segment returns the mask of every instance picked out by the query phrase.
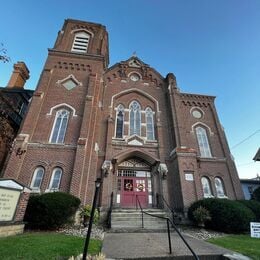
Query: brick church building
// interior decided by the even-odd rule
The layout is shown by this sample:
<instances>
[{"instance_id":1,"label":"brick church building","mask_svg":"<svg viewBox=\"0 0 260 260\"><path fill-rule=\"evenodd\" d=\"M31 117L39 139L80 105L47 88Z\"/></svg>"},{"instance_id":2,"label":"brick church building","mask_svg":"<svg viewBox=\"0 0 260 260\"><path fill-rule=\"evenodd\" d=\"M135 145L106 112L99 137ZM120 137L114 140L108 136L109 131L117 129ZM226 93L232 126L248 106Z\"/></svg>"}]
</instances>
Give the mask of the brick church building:
<instances>
[{"instance_id":1,"label":"brick church building","mask_svg":"<svg viewBox=\"0 0 260 260\"><path fill-rule=\"evenodd\" d=\"M220 124L214 103L215 97L198 94L182 93L178 87L173 73L164 76L135 56L108 67L109 62L108 35L105 26L99 24L68 19L59 33L53 48L48 50L48 56L32 99L28 112L16 141L16 147L27 151L20 156L11 155L5 172L5 178L13 178L30 187L35 192L65 191L80 198L83 205L92 202L96 178L101 177L103 182L99 202L101 210L107 210L110 204L111 193L113 192L114 208L130 208L135 206L137 196L144 208L155 208L162 204L163 198L177 211L184 212L192 202L207 197L242 199L243 195L235 165L231 157L224 131Z\"/></svg>"}]
</instances>

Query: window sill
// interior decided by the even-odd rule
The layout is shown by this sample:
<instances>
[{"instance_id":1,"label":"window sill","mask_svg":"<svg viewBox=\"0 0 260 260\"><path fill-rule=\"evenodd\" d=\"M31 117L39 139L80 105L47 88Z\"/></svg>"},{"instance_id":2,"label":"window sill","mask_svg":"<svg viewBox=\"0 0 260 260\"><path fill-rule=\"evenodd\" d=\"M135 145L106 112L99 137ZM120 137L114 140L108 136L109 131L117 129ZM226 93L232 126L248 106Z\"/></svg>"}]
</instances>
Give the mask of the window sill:
<instances>
[{"instance_id":1,"label":"window sill","mask_svg":"<svg viewBox=\"0 0 260 260\"><path fill-rule=\"evenodd\" d=\"M38 189L34 188L29 188L31 189L31 193L41 193L41 190L37 188Z\"/></svg>"},{"instance_id":2,"label":"window sill","mask_svg":"<svg viewBox=\"0 0 260 260\"><path fill-rule=\"evenodd\" d=\"M45 192L45 193L58 192L60 190L58 188L52 189L54 188L50 189L46 189Z\"/></svg>"},{"instance_id":3,"label":"window sill","mask_svg":"<svg viewBox=\"0 0 260 260\"><path fill-rule=\"evenodd\" d=\"M229 198L225 195L221 196L217 196L217 198L222 199L227 199Z\"/></svg>"}]
</instances>

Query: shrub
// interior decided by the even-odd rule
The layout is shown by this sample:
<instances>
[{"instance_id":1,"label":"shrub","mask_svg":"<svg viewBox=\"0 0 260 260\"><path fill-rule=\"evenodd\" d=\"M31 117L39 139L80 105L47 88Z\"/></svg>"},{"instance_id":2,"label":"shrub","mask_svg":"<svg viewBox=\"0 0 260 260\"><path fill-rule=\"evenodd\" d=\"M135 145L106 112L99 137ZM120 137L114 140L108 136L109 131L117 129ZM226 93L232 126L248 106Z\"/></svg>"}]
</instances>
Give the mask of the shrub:
<instances>
[{"instance_id":1,"label":"shrub","mask_svg":"<svg viewBox=\"0 0 260 260\"><path fill-rule=\"evenodd\" d=\"M240 200L239 202L241 203L247 207L252 210L256 217L256 221L260 221L260 202L259 202L255 200Z\"/></svg>"},{"instance_id":2,"label":"shrub","mask_svg":"<svg viewBox=\"0 0 260 260\"><path fill-rule=\"evenodd\" d=\"M53 193L46 193L41 195L31 196L29 200L26 212L24 221L27 222L27 227L34 229L41 229L46 230L51 229L55 229L60 227L71 222L72 221L72 217L75 213L80 203L80 199L70 194L59 192L55 192Z\"/></svg>"},{"instance_id":3,"label":"shrub","mask_svg":"<svg viewBox=\"0 0 260 260\"><path fill-rule=\"evenodd\" d=\"M211 220L206 221L205 224L206 228L212 229L229 233L237 233L249 230L250 225L249 224L250 222L255 220L255 216L253 212L248 208L241 203L235 201L224 199L215 199L212 198L208 199L204 199L193 203L189 209L188 214L190 220L195 221L193 213L197 208L201 206L205 208L210 212Z\"/></svg>"},{"instance_id":4,"label":"shrub","mask_svg":"<svg viewBox=\"0 0 260 260\"><path fill-rule=\"evenodd\" d=\"M211 217L209 211L205 208L201 206L200 206L194 210L193 213L193 217L196 222L199 226L204 226L205 222L211 219Z\"/></svg>"},{"instance_id":5,"label":"shrub","mask_svg":"<svg viewBox=\"0 0 260 260\"><path fill-rule=\"evenodd\" d=\"M253 199L258 201L259 203L260 201L260 187L256 188L253 192L252 197Z\"/></svg>"},{"instance_id":6,"label":"shrub","mask_svg":"<svg viewBox=\"0 0 260 260\"><path fill-rule=\"evenodd\" d=\"M80 211L80 215L82 219L83 225L86 226L87 226L91 215L92 206L90 205L84 205L86 206L81 207ZM95 224L98 222L99 218L99 214L97 209L95 209L94 214L94 218L93 220Z\"/></svg>"}]
</instances>

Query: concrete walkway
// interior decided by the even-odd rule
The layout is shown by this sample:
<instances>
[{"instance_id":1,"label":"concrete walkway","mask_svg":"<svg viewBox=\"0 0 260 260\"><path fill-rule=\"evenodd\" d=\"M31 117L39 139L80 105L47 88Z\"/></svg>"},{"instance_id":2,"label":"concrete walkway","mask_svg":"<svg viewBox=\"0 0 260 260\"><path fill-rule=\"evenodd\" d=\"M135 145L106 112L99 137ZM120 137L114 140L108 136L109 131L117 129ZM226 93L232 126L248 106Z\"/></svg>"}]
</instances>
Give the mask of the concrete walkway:
<instances>
[{"instance_id":1,"label":"concrete walkway","mask_svg":"<svg viewBox=\"0 0 260 260\"><path fill-rule=\"evenodd\" d=\"M191 256L191 253L178 235L174 232L171 233L172 251L172 255L169 254L168 237L167 233L106 233L103 243L102 252L106 255L107 259L139 259L143 258L150 259L174 259L174 256L183 256L182 260L190 258L185 256ZM228 250L191 237L187 235L183 235L197 255L201 256L201 259L218 259L218 256L222 255L226 253L233 253Z\"/></svg>"}]
</instances>

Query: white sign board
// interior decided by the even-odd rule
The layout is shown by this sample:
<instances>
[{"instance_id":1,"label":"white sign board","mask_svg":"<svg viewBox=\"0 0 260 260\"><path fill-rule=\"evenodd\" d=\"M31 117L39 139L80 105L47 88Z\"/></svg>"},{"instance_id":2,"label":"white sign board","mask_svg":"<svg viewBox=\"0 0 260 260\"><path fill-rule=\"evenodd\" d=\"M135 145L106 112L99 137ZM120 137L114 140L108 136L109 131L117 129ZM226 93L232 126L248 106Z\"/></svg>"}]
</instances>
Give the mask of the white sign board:
<instances>
[{"instance_id":1,"label":"white sign board","mask_svg":"<svg viewBox=\"0 0 260 260\"><path fill-rule=\"evenodd\" d=\"M258 238L260 238L260 223L258 222L259 223L255 222L250 222L250 225L251 237Z\"/></svg>"},{"instance_id":2,"label":"white sign board","mask_svg":"<svg viewBox=\"0 0 260 260\"><path fill-rule=\"evenodd\" d=\"M20 191L3 188L0 187L0 222L3 221L12 221L13 219L16 208L20 195Z\"/></svg>"},{"instance_id":3,"label":"white sign board","mask_svg":"<svg viewBox=\"0 0 260 260\"><path fill-rule=\"evenodd\" d=\"M185 175L185 179L188 181L194 181L194 178L192 173L186 173Z\"/></svg>"}]
</instances>

